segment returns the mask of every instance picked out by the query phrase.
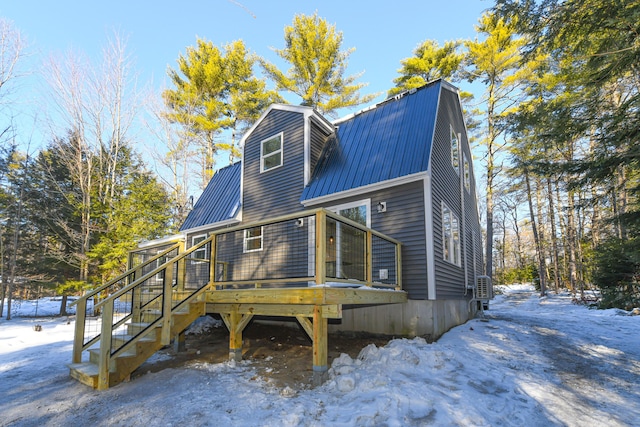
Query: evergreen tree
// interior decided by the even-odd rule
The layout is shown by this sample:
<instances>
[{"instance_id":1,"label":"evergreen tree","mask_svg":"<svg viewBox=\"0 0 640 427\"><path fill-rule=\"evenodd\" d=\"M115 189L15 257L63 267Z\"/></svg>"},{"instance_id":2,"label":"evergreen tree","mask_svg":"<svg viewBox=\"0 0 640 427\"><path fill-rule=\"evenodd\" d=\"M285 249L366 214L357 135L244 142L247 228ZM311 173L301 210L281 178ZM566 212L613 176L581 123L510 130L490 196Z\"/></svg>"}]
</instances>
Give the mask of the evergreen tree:
<instances>
[{"instance_id":1,"label":"evergreen tree","mask_svg":"<svg viewBox=\"0 0 640 427\"><path fill-rule=\"evenodd\" d=\"M274 65L264 60L260 61L266 73L276 83L278 90L285 90L300 96L302 105L314 107L321 113L331 116L336 115L336 111L341 108L357 106L371 101L376 95L360 96L360 90L367 84L356 82L360 75L345 76L349 57L356 49L341 50L343 37L341 32L337 32L335 26L328 24L326 20L318 17L317 12L312 16L301 14L295 16L292 25L285 27L285 48L275 50L276 54L292 66L285 74Z\"/></svg>"},{"instance_id":2,"label":"evergreen tree","mask_svg":"<svg viewBox=\"0 0 640 427\"><path fill-rule=\"evenodd\" d=\"M416 47L413 52L414 56L401 60L402 67L397 72L401 75L394 79L395 87L388 91L389 97L406 90L423 86L429 82L440 78L444 79L459 80L461 72L461 68L464 55L458 52L460 46L460 42L448 41L441 48L435 40L426 40Z\"/></svg>"},{"instance_id":3,"label":"evergreen tree","mask_svg":"<svg viewBox=\"0 0 640 427\"><path fill-rule=\"evenodd\" d=\"M267 90L265 82L253 75L253 68L256 58L248 52L243 42L239 40L224 46L222 50L209 41L198 39L196 47L188 47L185 55L180 55L178 59L178 70L169 69L168 73L176 89L164 90L163 97L169 110L167 116L172 122L179 123L184 129L183 139L196 141L201 150L202 176L202 186L205 187L213 173L216 156L219 150L230 151L230 161L238 157L239 153L235 145L237 132L242 132L255 121L268 105L279 100L276 93ZM223 131L231 130L231 138L224 138Z\"/></svg>"},{"instance_id":4,"label":"evergreen tree","mask_svg":"<svg viewBox=\"0 0 640 427\"><path fill-rule=\"evenodd\" d=\"M640 46L637 42L640 31L640 2L616 0L547 0L540 2L521 2L513 0L498 0L495 10L503 16L517 17L518 31L526 36L528 41L526 48L529 56L541 51L547 52L552 60L550 68L556 80L554 90L546 92L539 102L539 111L544 111L546 126L541 134L552 144L559 146L567 153L561 160L563 171L571 173L570 192L590 187L593 200L587 202L603 220L608 220L612 227L599 227L597 223L592 224L591 243L596 246L593 251L596 283L606 293L611 283L621 283L625 280L608 280L608 275L636 268L636 278L640 272L632 260L640 225L640 151L639 147L640 123ZM637 291L632 291L633 287L612 285L617 296L609 301L621 301L625 294L632 299L637 297Z\"/></svg>"},{"instance_id":5,"label":"evergreen tree","mask_svg":"<svg viewBox=\"0 0 640 427\"><path fill-rule=\"evenodd\" d=\"M508 21L494 14L485 13L480 19L476 30L486 39L464 42L467 49L468 74L467 78L471 81L479 80L487 86L483 97L486 107L482 124L482 134L480 142L486 152L485 158L486 166L486 249L485 258L487 275L492 276L493 272L493 230L494 182L501 169L496 163L496 157L503 145L499 139L504 130L500 123L501 119L515 104L514 95L519 80L515 76L520 66L520 49L524 42L517 37L515 30L515 22Z\"/></svg>"}]
</instances>

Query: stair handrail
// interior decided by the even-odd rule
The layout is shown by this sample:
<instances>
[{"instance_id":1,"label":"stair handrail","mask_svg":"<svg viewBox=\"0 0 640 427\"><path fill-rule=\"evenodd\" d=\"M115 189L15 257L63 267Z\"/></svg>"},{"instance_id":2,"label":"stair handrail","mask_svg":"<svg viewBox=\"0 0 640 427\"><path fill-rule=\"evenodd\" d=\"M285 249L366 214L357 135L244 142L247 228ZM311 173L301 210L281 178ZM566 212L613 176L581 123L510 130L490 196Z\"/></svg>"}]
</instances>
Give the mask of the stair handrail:
<instances>
[{"instance_id":1,"label":"stair handrail","mask_svg":"<svg viewBox=\"0 0 640 427\"><path fill-rule=\"evenodd\" d=\"M112 279L105 284L88 292L88 293L82 296L77 300L68 305L73 306L78 304L81 299L87 300L92 297L118 282L124 279L133 273L137 270L146 266L154 262L158 259L166 255L172 251L180 247L183 241L177 242L167 249L159 253L148 260L131 268L125 272L113 279Z\"/></svg>"},{"instance_id":2,"label":"stair handrail","mask_svg":"<svg viewBox=\"0 0 640 427\"><path fill-rule=\"evenodd\" d=\"M100 344L98 368L98 389L106 389L109 385L109 368L112 358L125 351L135 344L144 334L140 332L112 354L111 349L111 339L106 340L101 337L111 337L113 333L113 326L114 303L117 298L132 290L165 269L165 282L162 293L164 305L172 300L167 296L172 290L172 265L184 259L189 255L212 241L217 236L213 233L208 238L170 259L152 271L144 275L115 293L110 295L98 304L96 308L102 307L102 326L100 336ZM174 307L169 306L169 310L163 311L160 317L150 324L154 326L162 323L162 340L169 344L170 335L171 315L184 301L193 299L211 285L210 281L209 284L195 290Z\"/></svg>"},{"instance_id":3,"label":"stair handrail","mask_svg":"<svg viewBox=\"0 0 640 427\"><path fill-rule=\"evenodd\" d=\"M145 281L161 272L174 263L183 259L190 254L212 241L215 236L214 234L196 245L170 259L155 269L137 279L123 288L114 293L109 295L109 296L95 305L95 308L99 308L105 305L108 300L114 300L126 293Z\"/></svg>"},{"instance_id":4,"label":"stair handrail","mask_svg":"<svg viewBox=\"0 0 640 427\"><path fill-rule=\"evenodd\" d=\"M98 335L86 344L84 343L87 301L97 294L112 286L119 281L123 280L136 271L154 262L174 250L179 249L184 241L178 241L167 249L162 251L148 260L130 269L103 285L91 291L72 303L71 306L76 305L76 317L72 360L73 364L81 362L82 352L89 346L96 342L100 335ZM97 308L94 304L94 310Z\"/></svg>"}]
</instances>

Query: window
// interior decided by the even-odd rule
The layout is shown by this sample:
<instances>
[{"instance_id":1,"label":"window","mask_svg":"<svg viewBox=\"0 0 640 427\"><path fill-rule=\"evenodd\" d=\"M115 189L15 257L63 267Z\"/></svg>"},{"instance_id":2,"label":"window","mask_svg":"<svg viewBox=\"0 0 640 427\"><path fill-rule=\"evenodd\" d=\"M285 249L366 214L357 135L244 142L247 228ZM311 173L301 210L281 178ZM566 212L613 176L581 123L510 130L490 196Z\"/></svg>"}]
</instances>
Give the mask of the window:
<instances>
[{"instance_id":1,"label":"window","mask_svg":"<svg viewBox=\"0 0 640 427\"><path fill-rule=\"evenodd\" d=\"M206 244L200 248L192 252L192 258L199 260L208 260L208 249ZM206 239L208 235L204 235L192 236L192 247L197 245Z\"/></svg>"},{"instance_id":2,"label":"window","mask_svg":"<svg viewBox=\"0 0 640 427\"><path fill-rule=\"evenodd\" d=\"M326 208L329 210L353 221L365 226L370 227L371 223L370 210L370 199L366 199L358 201Z\"/></svg>"},{"instance_id":3,"label":"window","mask_svg":"<svg viewBox=\"0 0 640 427\"><path fill-rule=\"evenodd\" d=\"M464 184L467 191L468 193L470 190L470 165L468 160L464 154L463 158L464 164Z\"/></svg>"},{"instance_id":4,"label":"window","mask_svg":"<svg viewBox=\"0 0 640 427\"><path fill-rule=\"evenodd\" d=\"M453 168L459 173L459 139L452 126L450 129L451 145L451 160Z\"/></svg>"},{"instance_id":5,"label":"window","mask_svg":"<svg viewBox=\"0 0 640 427\"><path fill-rule=\"evenodd\" d=\"M244 253L256 251L261 251L263 248L263 227L253 227L245 230L244 235L244 240L243 249Z\"/></svg>"},{"instance_id":6,"label":"window","mask_svg":"<svg viewBox=\"0 0 640 427\"><path fill-rule=\"evenodd\" d=\"M264 140L261 143L261 172L265 172L272 169L282 166L283 162L282 148L283 140L283 132L277 135Z\"/></svg>"},{"instance_id":7,"label":"window","mask_svg":"<svg viewBox=\"0 0 640 427\"><path fill-rule=\"evenodd\" d=\"M460 240L459 221L456 215L447 206L443 201L442 206L442 219L443 241L443 259L459 266L461 265L460 252Z\"/></svg>"},{"instance_id":8,"label":"window","mask_svg":"<svg viewBox=\"0 0 640 427\"><path fill-rule=\"evenodd\" d=\"M327 223L326 229L327 235L327 261L326 276L335 278L365 280L366 233L352 226L330 219ZM341 216L364 226L370 227L371 222L370 209L371 199L366 199L327 208L329 210Z\"/></svg>"}]
</instances>

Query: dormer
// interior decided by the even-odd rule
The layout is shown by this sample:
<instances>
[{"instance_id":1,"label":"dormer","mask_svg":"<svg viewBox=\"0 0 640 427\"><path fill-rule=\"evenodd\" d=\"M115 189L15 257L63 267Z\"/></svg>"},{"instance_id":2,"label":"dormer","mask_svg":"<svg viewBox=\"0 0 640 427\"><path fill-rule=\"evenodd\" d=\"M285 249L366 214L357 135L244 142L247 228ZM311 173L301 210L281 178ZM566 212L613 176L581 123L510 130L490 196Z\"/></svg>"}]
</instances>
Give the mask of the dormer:
<instances>
[{"instance_id":1,"label":"dormer","mask_svg":"<svg viewBox=\"0 0 640 427\"><path fill-rule=\"evenodd\" d=\"M252 221L304 209L299 200L304 188L309 182L327 139L334 131L334 126L311 107L273 104L265 112L241 139L240 145L243 152L241 197L244 221Z\"/></svg>"}]
</instances>

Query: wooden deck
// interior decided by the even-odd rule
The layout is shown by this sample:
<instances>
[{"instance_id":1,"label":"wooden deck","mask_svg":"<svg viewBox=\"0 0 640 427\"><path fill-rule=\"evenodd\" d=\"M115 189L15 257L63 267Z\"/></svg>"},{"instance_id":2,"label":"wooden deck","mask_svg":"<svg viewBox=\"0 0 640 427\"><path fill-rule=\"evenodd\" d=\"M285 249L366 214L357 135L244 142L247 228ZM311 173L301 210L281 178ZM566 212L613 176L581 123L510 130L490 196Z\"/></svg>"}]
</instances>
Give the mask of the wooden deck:
<instances>
[{"instance_id":1,"label":"wooden deck","mask_svg":"<svg viewBox=\"0 0 640 427\"><path fill-rule=\"evenodd\" d=\"M292 317L297 320L312 340L314 383L322 383L328 370L328 319L341 319L344 307L406 303L407 295L402 289L401 243L351 220L322 209L317 209L250 224L213 231L198 243L186 248L183 240L162 242L142 247L130 253L128 271L102 286L91 291L77 301L78 313L72 358L71 375L94 387L105 389L124 379L158 347L182 338L188 322L181 320L187 312L191 321L203 313L219 313L230 332L229 355L234 360L242 359L242 332L254 316ZM260 228L259 247L247 250L246 231ZM91 357L85 365L82 361L82 355L89 352Z\"/></svg>"},{"instance_id":2,"label":"wooden deck","mask_svg":"<svg viewBox=\"0 0 640 427\"><path fill-rule=\"evenodd\" d=\"M238 362L242 357L242 332L254 316L274 316L295 317L313 342L313 363L314 383L319 384L325 380L328 369L328 319L341 319L343 306L372 305L403 303L407 301L407 293L402 291L373 289L364 287L356 288L344 288L325 286L315 286L306 288L230 289L205 292L206 313L219 313L230 332L229 356Z\"/></svg>"}]
</instances>

